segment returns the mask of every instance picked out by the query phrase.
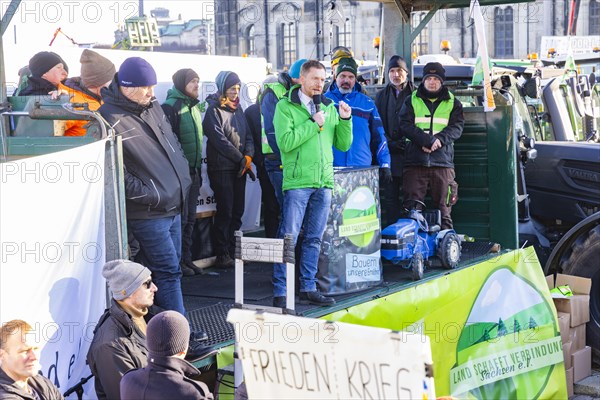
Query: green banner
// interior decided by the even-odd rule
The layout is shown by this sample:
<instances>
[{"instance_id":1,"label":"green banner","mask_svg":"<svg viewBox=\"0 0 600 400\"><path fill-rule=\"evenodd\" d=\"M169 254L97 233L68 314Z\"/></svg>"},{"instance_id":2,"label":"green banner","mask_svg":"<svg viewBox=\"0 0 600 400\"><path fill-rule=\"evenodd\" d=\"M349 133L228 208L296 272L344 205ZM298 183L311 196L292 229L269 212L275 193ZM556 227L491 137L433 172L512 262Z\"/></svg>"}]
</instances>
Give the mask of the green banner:
<instances>
[{"instance_id":1,"label":"green banner","mask_svg":"<svg viewBox=\"0 0 600 400\"><path fill-rule=\"evenodd\" d=\"M436 395L480 399L521 398L567 398L566 383L562 349L555 310L542 271L532 247L511 252L418 284L414 287L322 317L329 320L346 322L425 334L430 338L434 362Z\"/></svg>"},{"instance_id":2,"label":"green banner","mask_svg":"<svg viewBox=\"0 0 600 400\"><path fill-rule=\"evenodd\" d=\"M365 217L352 219L349 223L344 224L339 227L339 236L344 237L362 234L375 231L380 229L380 222L375 215L375 219L369 216Z\"/></svg>"}]
</instances>

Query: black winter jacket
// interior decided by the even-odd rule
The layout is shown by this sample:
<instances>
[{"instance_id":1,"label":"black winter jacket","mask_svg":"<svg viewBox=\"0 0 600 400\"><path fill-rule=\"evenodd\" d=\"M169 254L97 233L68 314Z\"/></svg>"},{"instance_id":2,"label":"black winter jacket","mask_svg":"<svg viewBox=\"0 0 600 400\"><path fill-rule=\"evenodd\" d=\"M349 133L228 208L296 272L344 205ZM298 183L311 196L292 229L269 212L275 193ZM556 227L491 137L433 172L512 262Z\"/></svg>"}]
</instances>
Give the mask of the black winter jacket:
<instances>
[{"instance_id":1,"label":"black winter jacket","mask_svg":"<svg viewBox=\"0 0 600 400\"><path fill-rule=\"evenodd\" d=\"M262 146L261 141L262 129L261 122L260 105L256 103L246 108L244 113L248 126L250 132L253 140L254 153L253 162L257 167L263 167L264 161L264 156L262 152Z\"/></svg>"},{"instance_id":2,"label":"black winter jacket","mask_svg":"<svg viewBox=\"0 0 600 400\"><path fill-rule=\"evenodd\" d=\"M391 170L393 176L402 176L403 160L406 141L404 134L400 131L399 124L399 114L406 98L410 96L414 89L412 82L407 81L403 89L399 93L396 97L396 89L394 85L390 83L388 84L378 92L375 99L375 103L381 118L391 158Z\"/></svg>"},{"instance_id":3,"label":"black winter jacket","mask_svg":"<svg viewBox=\"0 0 600 400\"><path fill-rule=\"evenodd\" d=\"M39 78L30 76L28 79L28 86L18 93L19 96L47 96L49 92L56 90L58 89L55 85L43 78Z\"/></svg>"},{"instance_id":4,"label":"black winter jacket","mask_svg":"<svg viewBox=\"0 0 600 400\"><path fill-rule=\"evenodd\" d=\"M411 96L406 98L400 113L400 129L410 141L406 146L405 153L404 166L444 167L453 168L454 148L453 144L462 134L464 123L463 107L459 100L454 97L454 103L447 126L441 131L434 135L425 132L415 125L415 118L414 109L412 105ZM427 99L423 83L417 88L417 96L423 99L432 114L442 101L450 99L449 91L446 87L442 87L439 97L433 102ZM442 147L431 153L427 153L422 150L422 147L430 148L437 138L441 141Z\"/></svg>"},{"instance_id":5,"label":"black winter jacket","mask_svg":"<svg viewBox=\"0 0 600 400\"><path fill-rule=\"evenodd\" d=\"M170 124L158 102L154 98L148 106L142 106L131 101L121 94L117 83L114 79L110 86L102 90L103 104L99 109L100 113L115 130L116 135L122 135L125 171L126 213L128 219L154 219L176 215L180 213L191 184L188 162L184 155L178 140L173 132Z\"/></svg>"},{"instance_id":6,"label":"black winter jacket","mask_svg":"<svg viewBox=\"0 0 600 400\"><path fill-rule=\"evenodd\" d=\"M95 390L99 399L105 399L116 400L120 399L119 387L122 376L131 369L142 368L147 365L147 357L148 353L145 336L134 323L129 315L119 306L117 302L113 299L110 307L100 318L94 332L94 336L87 355L87 361L95 380Z\"/></svg>"},{"instance_id":7,"label":"black winter jacket","mask_svg":"<svg viewBox=\"0 0 600 400\"><path fill-rule=\"evenodd\" d=\"M204 133L207 138L207 147L206 151L208 168L213 171L233 171L237 172L240 168L240 163L242 159L246 155L253 157L254 153L254 146L251 133L242 109L239 105L235 110L225 105L221 107L219 99L216 95L211 95L206 99L209 105L203 121L203 129Z\"/></svg>"},{"instance_id":8,"label":"black winter jacket","mask_svg":"<svg viewBox=\"0 0 600 400\"><path fill-rule=\"evenodd\" d=\"M214 399L205 383L192 379L200 376L200 371L186 361L178 358L150 355L148 361L148 365L144 368L130 371L124 375L121 381L121 399L126 400L136 400L140 399L149 400L177 399L181 400Z\"/></svg>"},{"instance_id":9,"label":"black winter jacket","mask_svg":"<svg viewBox=\"0 0 600 400\"><path fill-rule=\"evenodd\" d=\"M33 400L37 399L33 395L28 393L15 384L14 380L11 378L0 368L0 399L5 400L21 400L19 399ZM61 400L64 398L62 394L56 386L52 384L50 380L39 374L28 379L28 385L37 392L41 400Z\"/></svg>"}]
</instances>

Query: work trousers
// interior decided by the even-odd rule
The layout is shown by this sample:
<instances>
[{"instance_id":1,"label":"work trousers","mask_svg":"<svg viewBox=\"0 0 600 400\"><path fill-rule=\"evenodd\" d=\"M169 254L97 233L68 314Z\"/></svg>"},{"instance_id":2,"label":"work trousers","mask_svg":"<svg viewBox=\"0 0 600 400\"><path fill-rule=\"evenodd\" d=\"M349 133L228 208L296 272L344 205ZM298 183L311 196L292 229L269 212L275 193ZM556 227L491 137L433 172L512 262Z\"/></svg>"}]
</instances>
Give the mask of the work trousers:
<instances>
[{"instance_id":1,"label":"work trousers","mask_svg":"<svg viewBox=\"0 0 600 400\"><path fill-rule=\"evenodd\" d=\"M212 171L209 169L208 173L210 185L213 190L216 202L216 212L213 223L213 242L216 256L229 255L234 259L235 253L235 237L234 232L241 228L245 204L245 195L246 175L238 177L236 171Z\"/></svg>"},{"instance_id":2,"label":"work trousers","mask_svg":"<svg viewBox=\"0 0 600 400\"><path fill-rule=\"evenodd\" d=\"M453 168L439 167L429 167L412 166L404 168L403 175L403 195L405 204L411 200L417 200L424 201L425 196L429 187L434 207L440 210L442 221L441 229L453 229L453 223L451 216L452 205L457 201L457 185L455 181L455 173Z\"/></svg>"}]
</instances>

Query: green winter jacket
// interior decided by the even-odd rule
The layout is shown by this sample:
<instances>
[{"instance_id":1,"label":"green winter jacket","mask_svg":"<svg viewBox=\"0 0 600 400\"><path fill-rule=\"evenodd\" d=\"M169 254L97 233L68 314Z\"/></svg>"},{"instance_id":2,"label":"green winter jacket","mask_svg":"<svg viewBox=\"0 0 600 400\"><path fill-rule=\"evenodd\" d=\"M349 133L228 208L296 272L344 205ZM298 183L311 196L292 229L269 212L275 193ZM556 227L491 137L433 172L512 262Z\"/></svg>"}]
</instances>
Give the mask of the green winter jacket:
<instances>
[{"instance_id":1,"label":"green winter jacket","mask_svg":"<svg viewBox=\"0 0 600 400\"><path fill-rule=\"evenodd\" d=\"M201 167L203 135L201 110L198 99L193 99L173 87L167 92L167 98L163 104L162 107L170 122L173 130L179 140L186 158L191 168L199 169Z\"/></svg>"},{"instance_id":2,"label":"green winter jacket","mask_svg":"<svg viewBox=\"0 0 600 400\"><path fill-rule=\"evenodd\" d=\"M300 85L295 85L290 90L277 104L274 119L275 135L281 154L283 169L283 191L304 188L333 188L333 156L332 145L341 151L347 151L352 143L352 119L341 119L332 101L321 95L321 108L325 113L325 121L322 131L301 102L299 95Z\"/></svg>"}]
</instances>

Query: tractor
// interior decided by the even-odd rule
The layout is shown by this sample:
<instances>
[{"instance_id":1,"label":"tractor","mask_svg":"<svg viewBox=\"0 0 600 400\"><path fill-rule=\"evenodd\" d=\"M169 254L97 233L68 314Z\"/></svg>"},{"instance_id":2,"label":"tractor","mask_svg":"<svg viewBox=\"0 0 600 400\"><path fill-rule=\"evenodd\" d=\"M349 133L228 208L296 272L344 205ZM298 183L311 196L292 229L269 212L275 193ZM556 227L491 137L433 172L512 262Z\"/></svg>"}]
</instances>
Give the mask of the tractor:
<instances>
[{"instance_id":1,"label":"tractor","mask_svg":"<svg viewBox=\"0 0 600 400\"><path fill-rule=\"evenodd\" d=\"M381 249L381 256L395 265L400 265L404 268L411 269L413 280L422 280L426 264L431 265L431 258L436 257L440 259L443 266L448 269L453 269L457 267L461 254L461 241L459 235L452 229L441 230L441 214L439 210L425 210L425 204L417 200L409 200L404 204L411 204L410 208L406 207L404 211L406 216L382 230Z\"/></svg>"}]
</instances>

